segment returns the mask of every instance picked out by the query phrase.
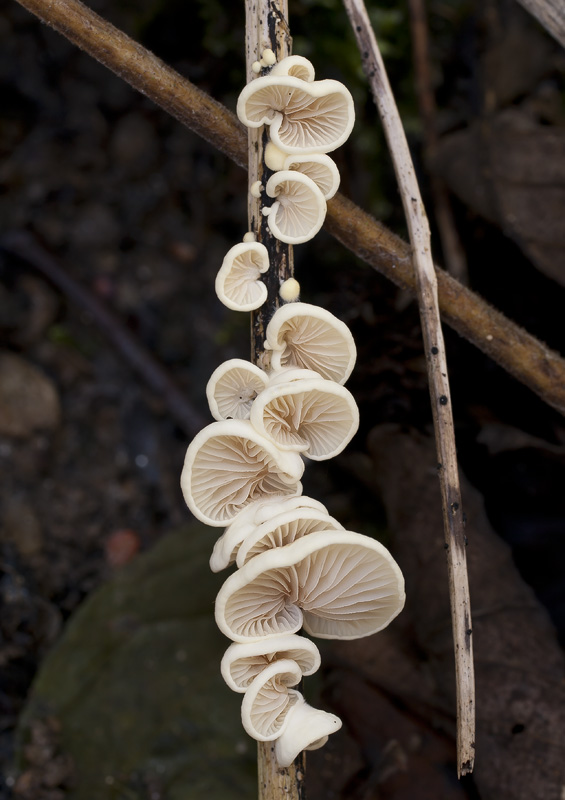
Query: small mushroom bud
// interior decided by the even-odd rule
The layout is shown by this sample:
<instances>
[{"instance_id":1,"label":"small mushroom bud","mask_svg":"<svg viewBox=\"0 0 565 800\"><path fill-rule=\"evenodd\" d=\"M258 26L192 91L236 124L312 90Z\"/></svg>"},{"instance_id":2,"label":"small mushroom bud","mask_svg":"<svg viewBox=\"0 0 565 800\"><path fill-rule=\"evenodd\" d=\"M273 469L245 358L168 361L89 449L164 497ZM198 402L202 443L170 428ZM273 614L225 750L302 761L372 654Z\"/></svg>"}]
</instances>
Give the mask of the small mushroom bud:
<instances>
[{"instance_id":1,"label":"small mushroom bud","mask_svg":"<svg viewBox=\"0 0 565 800\"><path fill-rule=\"evenodd\" d=\"M264 66L273 66L276 62L276 56L272 49L268 48L263 51L261 61Z\"/></svg>"},{"instance_id":2,"label":"small mushroom bud","mask_svg":"<svg viewBox=\"0 0 565 800\"><path fill-rule=\"evenodd\" d=\"M300 291L300 284L295 278L289 278L281 284L279 294L283 301L288 302L293 302L299 299Z\"/></svg>"},{"instance_id":3,"label":"small mushroom bud","mask_svg":"<svg viewBox=\"0 0 565 800\"><path fill-rule=\"evenodd\" d=\"M249 190L251 195L256 198L259 198L262 190L264 190L264 187L259 180L257 181L256 181L251 185Z\"/></svg>"}]
</instances>

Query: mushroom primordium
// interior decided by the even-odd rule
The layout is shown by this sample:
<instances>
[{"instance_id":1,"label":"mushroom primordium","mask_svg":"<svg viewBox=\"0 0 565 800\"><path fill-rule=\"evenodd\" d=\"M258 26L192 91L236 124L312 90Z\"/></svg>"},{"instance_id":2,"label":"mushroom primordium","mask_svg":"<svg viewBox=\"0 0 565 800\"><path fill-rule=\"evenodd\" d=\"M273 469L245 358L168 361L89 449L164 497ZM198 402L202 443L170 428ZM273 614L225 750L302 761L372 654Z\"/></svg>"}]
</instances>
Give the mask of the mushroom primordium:
<instances>
[{"instance_id":1,"label":"mushroom primordium","mask_svg":"<svg viewBox=\"0 0 565 800\"><path fill-rule=\"evenodd\" d=\"M347 326L328 311L317 306L299 302L283 306L276 311L266 329L265 348L272 351L271 364L275 371L283 367L291 366L315 371L324 378L344 385L352 371L356 360L356 349L352 334Z\"/></svg>"},{"instance_id":2,"label":"mushroom primordium","mask_svg":"<svg viewBox=\"0 0 565 800\"><path fill-rule=\"evenodd\" d=\"M326 309L299 301L300 285L292 276L281 282L279 296L286 303L275 311L266 327L264 348L271 353L263 369L244 359L232 358L213 370L205 391L214 422L204 428L189 445L180 482L187 505L199 521L225 529L213 547L209 566L214 573L236 564L216 597L215 616L219 628L232 642L222 659L221 672L228 686L243 695L241 714L244 729L258 741L271 741L280 767L288 767L302 750L320 748L341 725L339 717L309 705L296 686L320 667L320 654L315 644L298 631L322 638L353 639L377 633L396 617L404 605L404 580L397 564L382 543L345 529L320 501L302 495L303 458L323 461L343 451L359 427L359 413L352 394L343 386L354 368L357 350L349 328ZM353 100L346 87L334 80L316 81L313 65L301 56L288 56L277 63L274 52L266 48L252 65L252 73L270 72L249 82L238 98L237 114L250 129L268 125L269 137L263 154L266 167L273 172L264 185L253 179L249 191L264 204L261 211L273 236L293 246L311 239L323 225L327 204L339 187L339 171L328 155L348 138L354 122ZM268 250L261 242L261 225L255 225L226 255L214 283L219 298L230 310L256 311L269 297L261 277L269 268Z\"/></svg>"},{"instance_id":3,"label":"mushroom primordium","mask_svg":"<svg viewBox=\"0 0 565 800\"><path fill-rule=\"evenodd\" d=\"M267 289L265 285L260 279L260 275L266 272L269 268L269 262L268 251L263 244L253 241L245 241L232 247L226 255L216 278L215 287L218 298L224 305L233 310L242 311L250 311L259 308L267 300Z\"/></svg>"}]
</instances>

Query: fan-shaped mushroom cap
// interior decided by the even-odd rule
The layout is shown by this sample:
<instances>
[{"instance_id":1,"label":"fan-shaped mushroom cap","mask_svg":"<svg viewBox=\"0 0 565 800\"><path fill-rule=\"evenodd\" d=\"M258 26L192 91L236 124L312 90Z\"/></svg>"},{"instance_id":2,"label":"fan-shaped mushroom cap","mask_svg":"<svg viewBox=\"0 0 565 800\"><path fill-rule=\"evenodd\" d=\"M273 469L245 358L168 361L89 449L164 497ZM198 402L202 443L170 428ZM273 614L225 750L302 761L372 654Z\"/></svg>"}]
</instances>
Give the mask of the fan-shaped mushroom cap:
<instances>
[{"instance_id":1,"label":"fan-shaped mushroom cap","mask_svg":"<svg viewBox=\"0 0 565 800\"><path fill-rule=\"evenodd\" d=\"M297 632L303 624L306 632L321 638L354 639L372 634L384 628L401 610L404 604L404 580L399 567L384 546L366 536L346 531L335 531L329 536L324 532L312 533L288 545L259 554L225 580L216 600L216 621L221 631L234 641L251 641L263 637Z\"/></svg>"},{"instance_id":2,"label":"fan-shaped mushroom cap","mask_svg":"<svg viewBox=\"0 0 565 800\"><path fill-rule=\"evenodd\" d=\"M268 440L260 435L247 420L227 420L213 423L202 430L193 440L188 448L181 477L181 486L186 503L194 515L200 520L212 526L224 526L233 520L248 505L256 500L272 496L301 495L302 487L299 481L304 469L304 463L298 454L280 451Z\"/></svg>"},{"instance_id":3,"label":"fan-shaped mushroom cap","mask_svg":"<svg viewBox=\"0 0 565 800\"><path fill-rule=\"evenodd\" d=\"M276 199L270 208L264 207L262 211L268 218L268 225L272 234L281 241L292 244L298 244L312 239L320 229L324 221L327 208L324 196L314 181L304 174L294 171L282 171L274 173L267 183L265 189L268 196Z\"/></svg>"},{"instance_id":4,"label":"fan-shaped mushroom cap","mask_svg":"<svg viewBox=\"0 0 565 800\"><path fill-rule=\"evenodd\" d=\"M237 566L241 567L251 559L261 553L276 547L283 547L309 534L320 531L344 530L343 526L326 512L313 508L307 508L301 507L275 516L259 525L247 534L238 549L236 559Z\"/></svg>"},{"instance_id":5,"label":"fan-shaped mushroom cap","mask_svg":"<svg viewBox=\"0 0 565 800\"><path fill-rule=\"evenodd\" d=\"M259 741L271 741L279 737L284 729L286 717L291 707L302 699L302 695L297 691L288 688L300 682L302 675L300 667L291 659L282 659L272 663L263 669L251 683L247 689L243 698L241 711L243 727L250 736Z\"/></svg>"},{"instance_id":6,"label":"fan-shaped mushroom cap","mask_svg":"<svg viewBox=\"0 0 565 800\"><path fill-rule=\"evenodd\" d=\"M327 510L323 504L316 500L307 496L301 496L285 497L279 496L257 501L248 505L226 529L223 535L216 541L210 560L210 567L213 572L218 572L227 567L234 561L240 544L257 526L274 517L289 511L300 508L312 508L327 514Z\"/></svg>"},{"instance_id":7,"label":"fan-shaped mushroom cap","mask_svg":"<svg viewBox=\"0 0 565 800\"><path fill-rule=\"evenodd\" d=\"M229 419L248 419L252 403L258 394L267 386L269 379L265 372L253 364L242 359L230 359L219 366L212 374L206 387L206 393L211 413L214 418L219 421Z\"/></svg>"},{"instance_id":8,"label":"fan-shaped mushroom cap","mask_svg":"<svg viewBox=\"0 0 565 800\"><path fill-rule=\"evenodd\" d=\"M270 126L270 136L276 147L288 153L299 154L331 152L345 142L351 132L354 122L354 109L351 95L344 85L334 80L308 82L294 77L273 74L250 81L240 94L237 105L237 114L243 125L256 128L264 124Z\"/></svg>"},{"instance_id":9,"label":"fan-shaped mushroom cap","mask_svg":"<svg viewBox=\"0 0 565 800\"><path fill-rule=\"evenodd\" d=\"M274 65L270 73L271 76L276 75L289 76L309 82L315 81L315 71L311 62L304 57L295 55L286 57Z\"/></svg>"},{"instance_id":10,"label":"fan-shaped mushroom cap","mask_svg":"<svg viewBox=\"0 0 565 800\"><path fill-rule=\"evenodd\" d=\"M283 731L275 743L275 753L278 764L282 767L290 766L298 754L303 750L314 750L320 748L327 742L329 735L339 730L342 726L342 722L339 717L319 709L315 709L305 702L295 702L287 712Z\"/></svg>"},{"instance_id":11,"label":"fan-shaped mushroom cap","mask_svg":"<svg viewBox=\"0 0 565 800\"><path fill-rule=\"evenodd\" d=\"M340 453L353 437L359 427L359 412L353 396L345 387L331 381L319 378L311 380L298 380L291 383L270 386L258 395L251 408L250 421L259 432L272 440L280 449L301 452L312 460L326 460Z\"/></svg>"},{"instance_id":12,"label":"fan-shaped mushroom cap","mask_svg":"<svg viewBox=\"0 0 565 800\"><path fill-rule=\"evenodd\" d=\"M268 386L271 387L290 383L297 381L316 379L320 379L323 377L312 370L302 369L294 367L286 367L270 372L268 377L269 381Z\"/></svg>"},{"instance_id":13,"label":"fan-shaped mushroom cap","mask_svg":"<svg viewBox=\"0 0 565 800\"><path fill-rule=\"evenodd\" d=\"M221 662L221 673L228 686L234 691L244 693L251 683L270 663L284 659L289 659L295 662L301 670L301 675L311 675L319 669L320 663L320 654L318 649L312 641L302 636L292 634L284 636L275 637L247 643L233 643L227 650Z\"/></svg>"},{"instance_id":14,"label":"fan-shaped mushroom cap","mask_svg":"<svg viewBox=\"0 0 565 800\"><path fill-rule=\"evenodd\" d=\"M215 287L217 295L221 302L232 310L247 311L259 308L265 301L267 297L267 289L265 285L260 279L260 274L265 273L269 267L268 251L264 245L255 241L246 241L233 246L226 255L216 278Z\"/></svg>"},{"instance_id":15,"label":"fan-shaped mushroom cap","mask_svg":"<svg viewBox=\"0 0 565 800\"><path fill-rule=\"evenodd\" d=\"M356 349L352 334L347 326L328 311L317 306L299 302L283 306L276 311L266 329L265 348L273 351L271 362L272 367L275 372L284 367L292 366L312 370L329 380L344 384L352 371L356 360Z\"/></svg>"},{"instance_id":16,"label":"fan-shaped mushroom cap","mask_svg":"<svg viewBox=\"0 0 565 800\"><path fill-rule=\"evenodd\" d=\"M336 193L340 183L340 176L335 162L327 155L321 153L305 155L290 155L283 152L271 142L266 145L264 156L266 165L273 171L288 170L300 172L311 178L321 191L326 200L331 199Z\"/></svg>"}]
</instances>

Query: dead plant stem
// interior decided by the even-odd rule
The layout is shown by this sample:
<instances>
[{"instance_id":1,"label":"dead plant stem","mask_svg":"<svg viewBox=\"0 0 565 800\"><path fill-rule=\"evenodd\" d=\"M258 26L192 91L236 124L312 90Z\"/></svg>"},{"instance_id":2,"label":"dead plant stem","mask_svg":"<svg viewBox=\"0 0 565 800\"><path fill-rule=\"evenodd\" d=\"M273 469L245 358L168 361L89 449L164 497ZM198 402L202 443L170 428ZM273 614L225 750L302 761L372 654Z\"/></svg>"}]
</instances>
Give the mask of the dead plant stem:
<instances>
[{"instance_id":1,"label":"dead plant stem","mask_svg":"<svg viewBox=\"0 0 565 800\"><path fill-rule=\"evenodd\" d=\"M260 197L248 190L248 229L255 234L257 240L265 245L269 254L269 271L262 276L268 291L267 301L251 316L251 358L254 363L266 369L269 365L269 354L264 350L265 329L280 301L279 290L282 282L293 276L293 247L275 238L269 230L266 219L261 213L261 205L265 186L270 174L264 162L264 150L268 140L268 132L263 128L248 130L248 187L258 184L261 188ZM291 54L291 40L288 24L288 0L245 0L246 22L246 52L247 82L258 77L251 67L254 62L260 61L264 50L269 49L273 51L278 61ZM273 742L258 742L258 800L301 800L305 797L304 780L304 753L300 754L291 766L283 768L278 765Z\"/></svg>"},{"instance_id":2,"label":"dead plant stem","mask_svg":"<svg viewBox=\"0 0 565 800\"><path fill-rule=\"evenodd\" d=\"M447 555L456 674L457 716L457 759L459 776L471 772L474 764L475 714L474 679L471 614L465 549L466 544L447 366L438 302L436 274L432 258L429 227L404 131L378 46L363 0L343 0L362 56L363 63L382 122L397 177L409 231L427 365L435 433Z\"/></svg>"}]
</instances>

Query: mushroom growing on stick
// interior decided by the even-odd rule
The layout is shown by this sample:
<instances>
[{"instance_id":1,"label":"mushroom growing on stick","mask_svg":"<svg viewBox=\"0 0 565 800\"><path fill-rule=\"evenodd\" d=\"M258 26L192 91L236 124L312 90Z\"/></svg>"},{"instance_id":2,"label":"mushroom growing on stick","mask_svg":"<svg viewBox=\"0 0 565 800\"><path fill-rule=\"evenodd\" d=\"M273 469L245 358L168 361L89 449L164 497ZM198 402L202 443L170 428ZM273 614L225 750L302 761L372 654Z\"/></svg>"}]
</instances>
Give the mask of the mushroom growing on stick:
<instances>
[{"instance_id":1,"label":"mushroom growing on stick","mask_svg":"<svg viewBox=\"0 0 565 800\"><path fill-rule=\"evenodd\" d=\"M346 531L332 531L331 536L324 532L315 532L290 544L257 555L226 580L216 598L216 621L221 631L234 641L244 642L285 633L296 633L302 626L310 634L322 638L355 639L375 633L388 625L403 608L405 598L402 572L383 544L360 534Z\"/></svg>"}]
</instances>

